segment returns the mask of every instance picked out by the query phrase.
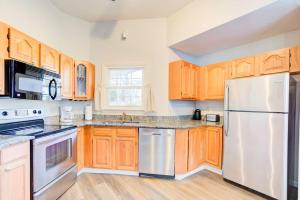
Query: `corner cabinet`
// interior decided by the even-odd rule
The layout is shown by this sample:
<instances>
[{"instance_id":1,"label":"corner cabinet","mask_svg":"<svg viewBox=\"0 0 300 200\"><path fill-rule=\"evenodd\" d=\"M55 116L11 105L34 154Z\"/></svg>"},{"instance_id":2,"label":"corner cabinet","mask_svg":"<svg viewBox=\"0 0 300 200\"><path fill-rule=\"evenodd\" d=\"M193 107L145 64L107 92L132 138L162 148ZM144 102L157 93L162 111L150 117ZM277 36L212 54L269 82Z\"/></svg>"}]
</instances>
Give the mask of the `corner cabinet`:
<instances>
[{"instance_id":1,"label":"corner cabinet","mask_svg":"<svg viewBox=\"0 0 300 200\"><path fill-rule=\"evenodd\" d=\"M198 67L190 63L183 61L176 61L169 64L169 99L174 100L195 100L197 97L197 90L196 86L197 72Z\"/></svg>"},{"instance_id":2,"label":"corner cabinet","mask_svg":"<svg viewBox=\"0 0 300 200\"><path fill-rule=\"evenodd\" d=\"M24 143L18 144L5 148L0 151L1 155L0 168L0 200L30 200L30 146L28 141Z\"/></svg>"},{"instance_id":3,"label":"corner cabinet","mask_svg":"<svg viewBox=\"0 0 300 200\"><path fill-rule=\"evenodd\" d=\"M4 95L5 93L5 60L8 56L8 50L7 52L8 44L8 37L7 39L8 31L8 25L5 24L0 22L0 95Z\"/></svg>"},{"instance_id":4,"label":"corner cabinet","mask_svg":"<svg viewBox=\"0 0 300 200\"><path fill-rule=\"evenodd\" d=\"M13 28L9 28L9 57L26 63L31 64L38 67L40 66L39 63L39 45L40 43L36 40L25 34Z\"/></svg>"},{"instance_id":5,"label":"corner cabinet","mask_svg":"<svg viewBox=\"0 0 300 200\"><path fill-rule=\"evenodd\" d=\"M40 44L40 66L45 69L53 72L58 73L60 72L59 61L59 55L58 51L43 44Z\"/></svg>"},{"instance_id":6,"label":"corner cabinet","mask_svg":"<svg viewBox=\"0 0 300 200\"><path fill-rule=\"evenodd\" d=\"M209 65L205 67L205 99L208 100L220 100L224 99L224 95L225 81L228 77L228 69L230 65L230 62L223 62L225 63L221 63Z\"/></svg>"},{"instance_id":7,"label":"corner cabinet","mask_svg":"<svg viewBox=\"0 0 300 200\"><path fill-rule=\"evenodd\" d=\"M74 99L77 100L86 100L93 99L94 95L94 81L95 77L94 72L95 71L94 66L92 63L84 61L77 61L75 62L74 79L74 85L75 90Z\"/></svg>"},{"instance_id":8,"label":"corner cabinet","mask_svg":"<svg viewBox=\"0 0 300 200\"><path fill-rule=\"evenodd\" d=\"M62 97L66 99L73 99L74 95L74 61L72 58L62 54L60 56L60 70L62 86Z\"/></svg>"}]
</instances>

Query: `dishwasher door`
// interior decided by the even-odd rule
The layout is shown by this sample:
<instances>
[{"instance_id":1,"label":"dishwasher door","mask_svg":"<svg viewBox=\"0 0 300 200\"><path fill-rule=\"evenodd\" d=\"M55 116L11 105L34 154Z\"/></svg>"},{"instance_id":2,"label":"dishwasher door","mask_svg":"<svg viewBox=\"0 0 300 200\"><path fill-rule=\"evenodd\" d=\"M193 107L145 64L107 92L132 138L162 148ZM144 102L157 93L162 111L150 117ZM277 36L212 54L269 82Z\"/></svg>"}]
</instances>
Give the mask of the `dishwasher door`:
<instances>
[{"instance_id":1,"label":"dishwasher door","mask_svg":"<svg viewBox=\"0 0 300 200\"><path fill-rule=\"evenodd\" d=\"M140 176L150 176L170 178L174 178L175 174L174 172L175 164L175 129L166 129L144 128L140 128L139 131L139 172Z\"/></svg>"}]
</instances>

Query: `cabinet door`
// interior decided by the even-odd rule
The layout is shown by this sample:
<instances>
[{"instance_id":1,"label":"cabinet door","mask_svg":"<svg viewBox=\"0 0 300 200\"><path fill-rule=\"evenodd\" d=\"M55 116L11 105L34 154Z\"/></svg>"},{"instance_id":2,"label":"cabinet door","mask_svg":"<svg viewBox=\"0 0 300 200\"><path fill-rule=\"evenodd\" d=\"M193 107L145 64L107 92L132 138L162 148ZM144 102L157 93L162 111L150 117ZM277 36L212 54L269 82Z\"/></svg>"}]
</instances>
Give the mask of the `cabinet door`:
<instances>
[{"instance_id":1,"label":"cabinet door","mask_svg":"<svg viewBox=\"0 0 300 200\"><path fill-rule=\"evenodd\" d=\"M205 92L205 67L201 67L197 69L196 85L197 91L197 100L205 100L205 95L206 97Z\"/></svg>"},{"instance_id":2,"label":"cabinet door","mask_svg":"<svg viewBox=\"0 0 300 200\"><path fill-rule=\"evenodd\" d=\"M63 98L70 99L72 99L74 94L74 60L70 57L69 57L62 54L60 56L60 70L61 74L62 90L62 94Z\"/></svg>"},{"instance_id":3,"label":"cabinet door","mask_svg":"<svg viewBox=\"0 0 300 200\"><path fill-rule=\"evenodd\" d=\"M230 68L230 78L239 78L243 77L254 76L255 72L255 58L253 55L252 57L248 57L234 60L233 62L232 60L232 64Z\"/></svg>"},{"instance_id":4,"label":"cabinet door","mask_svg":"<svg viewBox=\"0 0 300 200\"><path fill-rule=\"evenodd\" d=\"M270 52L265 53L259 56L260 73L263 74L270 74L274 73L285 72L289 71L289 56L290 56L288 47L287 49L282 49Z\"/></svg>"},{"instance_id":5,"label":"cabinet door","mask_svg":"<svg viewBox=\"0 0 300 200\"><path fill-rule=\"evenodd\" d=\"M37 66L39 66L39 42L23 33L20 32L13 28L9 28L9 57L17 60L31 64Z\"/></svg>"},{"instance_id":6,"label":"cabinet door","mask_svg":"<svg viewBox=\"0 0 300 200\"><path fill-rule=\"evenodd\" d=\"M82 127L77 129L77 161L78 171L82 169L84 166L84 162L85 156L84 158L85 150L84 152L85 146L85 141L84 132L84 128Z\"/></svg>"},{"instance_id":7,"label":"cabinet door","mask_svg":"<svg viewBox=\"0 0 300 200\"><path fill-rule=\"evenodd\" d=\"M87 70L87 99L92 100L94 98L95 82L95 66L93 64L89 63L87 67L88 67Z\"/></svg>"},{"instance_id":8,"label":"cabinet door","mask_svg":"<svg viewBox=\"0 0 300 200\"><path fill-rule=\"evenodd\" d=\"M5 66L5 60L8 56L8 50L7 52L8 44L8 40L7 36L8 32L8 26L5 24L0 22L0 95L4 95L5 93L5 70L4 72Z\"/></svg>"},{"instance_id":9,"label":"cabinet door","mask_svg":"<svg viewBox=\"0 0 300 200\"><path fill-rule=\"evenodd\" d=\"M135 137L117 137L115 143L115 165L116 169L121 170L137 170L137 148L137 138Z\"/></svg>"},{"instance_id":10,"label":"cabinet door","mask_svg":"<svg viewBox=\"0 0 300 200\"><path fill-rule=\"evenodd\" d=\"M87 92L88 94L87 87L88 83L87 80L87 76L88 70L87 72L88 63L84 61L76 61L75 64L75 68L74 72L75 78L75 84L74 88L75 92L75 99L82 100L86 100L87 98Z\"/></svg>"},{"instance_id":11,"label":"cabinet door","mask_svg":"<svg viewBox=\"0 0 300 200\"><path fill-rule=\"evenodd\" d=\"M190 68L190 76L189 85L190 83L189 87L190 89L189 88L190 98L192 99L196 99L197 95L197 72L199 67L195 66L196 65L191 65Z\"/></svg>"},{"instance_id":12,"label":"cabinet door","mask_svg":"<svg viewBox=\"0 0 300 200\"><path fill-rule=\"evenodd\" d=\"M176 132L175 151L175 173L178 174L183 174L187 172L188 170L188 158L189 134L189 130L187 129L177 129Z\"/></svg>"},{"instance_id":13,"label":"cabinet door","mask_svg":"<svg viewBox=\"0 0 300 200\"><path fill-rule=\"evenodd\" d=\"M225 81L227 78L227 63L218 63L220 64L215 64L207 66L205 69L205 85L206 91L205 89L206 96L205 98L209 100L213 100L224 99L224 89Z\"/></svg>"},{"instance_id":14,"label":"cabinet door","mask_svg":"<svg viewBox=\"0 0 300 200\"><path fill-rule=\"evenodd\" d=\"M206 132L206 161L210 164L216 167L221 168L222 156L222 129L220 128L211 127L207 127Z\"/></svg>"},{"instance_id":15,"label":"cabinet door","mask_svg":"<svg viewBox=\"0 0 300 200\"><path fill-rule=\"evenodd\" d=\"M295 46L290 49L291 56L290 61L291 65L290 68L290 72L300 72L300 45L296 46Z\"/></svg>"},{"instance_id":16,"label":"cabinet door","mask_svg":"<svg viewBox=\"0 0 300 200\"><path fill-rule=\"evenodd\" d=\"M59 68L59 55L58 51L43 44L40 44L40 66L45 69L48 70L53 71L51 72L59 73L60 69Z\"/></svg>"},{"instance_id":17,"label":"cabinet door","mask_svg":"<svg viewBox=\"0 0 300 200\"><path fill-rule=\"evenodd\" d=\"M99 168L112 169L113 167L113 159L114 151L113 136L93 136L92 140L93 146L93 167Z\"/></svg>"},{"instance_id":18,"label":"cabinet door","mask_svg":"<svg viewBox=\"0 0 300 200\"><path fill-rule=\"evenodd\" d=\"M182 66L181 79L181 96L183 99L187 99L191 98L191 83L190 85L191 77L191 68L190 64L186 62L182 62Z\"/></svg>"},{"instance_id":19,"label":"cabinet door","mask_svg":"<svg viewBox=\"0 0 300 200\"><path fill-rule=\"evenodd\" d=\"M206 129L204 128L196 128L194 129L190 129L189 132L189 150L188 167L188 171L190 171L196 168L205 161L206 156L205 153L205 146L206 142L205 139Z\"/></svg>"}]
</instances>

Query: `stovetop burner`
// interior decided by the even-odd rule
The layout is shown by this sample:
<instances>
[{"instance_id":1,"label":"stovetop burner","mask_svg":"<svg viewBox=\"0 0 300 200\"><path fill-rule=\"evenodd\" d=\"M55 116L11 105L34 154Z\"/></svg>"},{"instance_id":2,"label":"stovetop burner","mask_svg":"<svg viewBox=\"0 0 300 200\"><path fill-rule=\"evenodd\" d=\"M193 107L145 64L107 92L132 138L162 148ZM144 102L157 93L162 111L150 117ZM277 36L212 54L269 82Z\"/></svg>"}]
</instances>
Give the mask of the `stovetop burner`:
<instances>
[{"instance_id":1,"label":"stovetop burner","mask_svg":"<svg viewBox=\"0 0 300 200\"><path fill-rule=\"evenodd\" d=\"M16 122L4 124L0 124L0 134L5 135L27 136L33 136L36 138L45 136L63 131L64 131L76 128L76 126L70 125L44 125L44 120L42 119L37 119L39 120L24 121L20 122Z\"/></svg>"}]
</instances>

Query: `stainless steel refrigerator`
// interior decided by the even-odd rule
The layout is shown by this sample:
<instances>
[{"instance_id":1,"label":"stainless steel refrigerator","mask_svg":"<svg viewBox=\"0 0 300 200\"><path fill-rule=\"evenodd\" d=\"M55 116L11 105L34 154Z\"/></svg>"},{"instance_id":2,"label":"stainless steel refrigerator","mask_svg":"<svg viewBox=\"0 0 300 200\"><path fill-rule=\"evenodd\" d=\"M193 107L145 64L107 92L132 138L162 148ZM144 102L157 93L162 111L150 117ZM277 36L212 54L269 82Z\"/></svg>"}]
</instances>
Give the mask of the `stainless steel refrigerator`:
<instances>
[{"instance_id":1,"label":"stainless steel refrigerator","mask_svg":"<svg viewBox=\"0 0 300 200\"><path fill-rule=\"evenodd\" d=\"M226 179L247 187L268 196L278 199L287 199L287 187L288 125L289 101L289 73L278 74L232 80L226 81L225 86L224 113L224 146L223 177Z\"/></svg>"}]
</instances>

